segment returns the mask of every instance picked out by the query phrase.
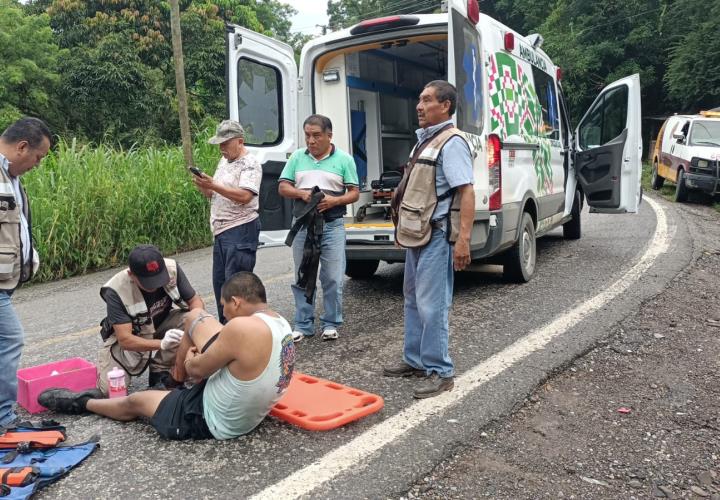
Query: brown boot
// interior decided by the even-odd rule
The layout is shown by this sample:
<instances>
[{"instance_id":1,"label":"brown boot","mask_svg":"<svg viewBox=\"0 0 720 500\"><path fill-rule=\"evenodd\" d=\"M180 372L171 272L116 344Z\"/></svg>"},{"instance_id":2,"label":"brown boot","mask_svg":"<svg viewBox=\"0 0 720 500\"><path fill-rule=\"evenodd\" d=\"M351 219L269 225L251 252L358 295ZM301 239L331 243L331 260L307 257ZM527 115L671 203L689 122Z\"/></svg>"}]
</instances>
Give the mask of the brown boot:
<instances>
[{"instance_id":1,"label":"brown boot","mask_svg":"<svg viewBox=\"0 0 720 500\"><path fill-rule=\"evenodd\" d=\"M432 373L414 392L414 397L418 399L430 398L439 395L444 392L452 390L454 386L454 377L441 378L437 373Z\"/></svg>"},{"instance_id":2,"label":"brown boot","mask_svg":"<svg viewBox=\"0 0 720 500\"><path fill-rule=\"evenodd\" d=\"M392 366L384 367L383 371L383 375L389 377L408 377L412 376L421 377L425 377L426 375L425 370L419 369L412 366L404 362L401 362L396 365Z\"/></svg>"}]
</instances>

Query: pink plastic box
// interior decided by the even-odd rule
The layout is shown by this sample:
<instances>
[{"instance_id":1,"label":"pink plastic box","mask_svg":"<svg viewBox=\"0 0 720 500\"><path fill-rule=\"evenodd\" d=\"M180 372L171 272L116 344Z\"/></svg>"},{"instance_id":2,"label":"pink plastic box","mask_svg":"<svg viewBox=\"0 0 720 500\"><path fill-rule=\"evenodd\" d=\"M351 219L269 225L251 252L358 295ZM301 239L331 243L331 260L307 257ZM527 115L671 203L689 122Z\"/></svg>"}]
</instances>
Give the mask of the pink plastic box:
<instances>
[{"instance_id":1,"label":"pink plastic box","mask_svg":"<svg viewBox=\"0 0 720 500\"><path fill-rule=\"evenodd\" d=\"M37 413L47 409L37 403L37 398L40 393L49 388L64 388L77 391L95 388L97 381L97 370L94 364L82 358L72 358L28 368L19 369L17 373L18 379L18 403L30 413ZM55 371L57 375L50 375Z\"/></svg>"}]
</instances>

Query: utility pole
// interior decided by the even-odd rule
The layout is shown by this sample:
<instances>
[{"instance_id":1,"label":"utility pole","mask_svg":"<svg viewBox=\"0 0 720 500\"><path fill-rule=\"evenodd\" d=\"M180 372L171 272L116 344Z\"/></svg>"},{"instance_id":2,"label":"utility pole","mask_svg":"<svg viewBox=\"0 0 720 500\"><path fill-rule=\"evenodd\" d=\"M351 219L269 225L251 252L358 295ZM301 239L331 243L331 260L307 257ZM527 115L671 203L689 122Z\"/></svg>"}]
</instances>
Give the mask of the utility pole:
<instances>
[{"instance_id":1,"label":"utility pole","mask_svg":"<svg viewBox=\"0 0 720 500\"><path fill-rule=\"evenodd\" d=\"M188 114L188 108L186 88L185 84L184 65L180 20L179 4L177 0L170 0L171 12L171 33L175 71L176 89L178 101L178 109L185 166L188 167L193 166L192 147Z\"/></svg>"}]
</instances>

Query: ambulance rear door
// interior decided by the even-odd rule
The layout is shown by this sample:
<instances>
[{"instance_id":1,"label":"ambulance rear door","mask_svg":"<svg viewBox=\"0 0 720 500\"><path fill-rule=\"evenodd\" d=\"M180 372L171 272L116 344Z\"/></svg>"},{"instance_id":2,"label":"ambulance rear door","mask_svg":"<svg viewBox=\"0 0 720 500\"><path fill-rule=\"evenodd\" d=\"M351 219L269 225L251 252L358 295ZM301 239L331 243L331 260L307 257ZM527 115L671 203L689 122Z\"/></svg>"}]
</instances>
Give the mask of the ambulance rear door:
<instances>
[{"instance_id":1,"label":"ambulance rear door","mask_svg":"<svg viewBox=\"0 0 720 500\"><path fill-rule=\"evenodd\" d=\"M278 179L288 157L298 146L297 113L298 73L293 50L289 45L239 26L229 25L227 40L227 103L230 118L239 121L245 129L246 135L245 142L250 152L256 156L262 165L263 173L259 202L263 234L260 238L266 243L284 239L285 230L289 229L292 217L291 202L278 195Z\"/></svg>"}]
</instances>

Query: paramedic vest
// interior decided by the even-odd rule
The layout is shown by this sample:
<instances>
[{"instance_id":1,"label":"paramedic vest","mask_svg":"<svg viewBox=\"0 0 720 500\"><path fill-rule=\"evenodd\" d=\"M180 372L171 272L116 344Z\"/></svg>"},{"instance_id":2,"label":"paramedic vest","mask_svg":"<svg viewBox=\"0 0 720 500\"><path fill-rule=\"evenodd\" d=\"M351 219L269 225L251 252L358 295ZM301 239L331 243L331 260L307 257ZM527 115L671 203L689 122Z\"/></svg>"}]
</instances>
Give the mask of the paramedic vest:
<instances>
[{"instance_id":1,"label":"paramedic vest","mask_svg":"<svg viewBox=\"0 0 720 500\"><path fill-rule=\"evenodd\" d=\"M0 291L12 291L20 284L31 279L33 273L32 258L27 262L23 262L23 252L20 233L21 229L21 215L20 208L16 200L11 177L5 169L0 166ZM30 254L32 257L32 239L29 204L24 188L20 185L20 190L22 198L23 212L28 223L29 241L31 248Z\"/></svg>"},{"instance_id":2,"label":"paramedic vest","mask_svg":"<svg viewBox=\"0 0 720 500\"><path fill-rule=\"evenodd\" d=\"M132 318L132 335L139 335L151 339L155 332L153 322L141 291L126 271L122 271L109 280L100 290L101 297L105 300L105 295L108 289L112 289L118 294L127 314ZM168 284L163 287L173 303L185 311L188 307L181 297L177 285L177 263L171 259L164 259L170 278ZM101 323L101 335L104 341L114 332L106 317Z\"/></svg>"},{"instance_id":3,"label":"paramedic vest","mask_svg":"<svg viewBox=\"0 0 720 500\"><path fill-rule=\"evenodd\" d=\"M436 170L438 157L447 141L456 135L465 140L460 130L452 126L443 129L425 143L416 145L413 150L402 180L395 193L392 203L394 208L395 240L400 246L407 248L418 248L426 245L431 240L433 225L433 215L439 201L451 196L453 197L447 219L447 240L453 244L457 239L459 228L459 197L454 196L456 190L452 189L438 197L436 190ZM421 148L418 155L415 150Z\"/></svg>"}]
</instances>

